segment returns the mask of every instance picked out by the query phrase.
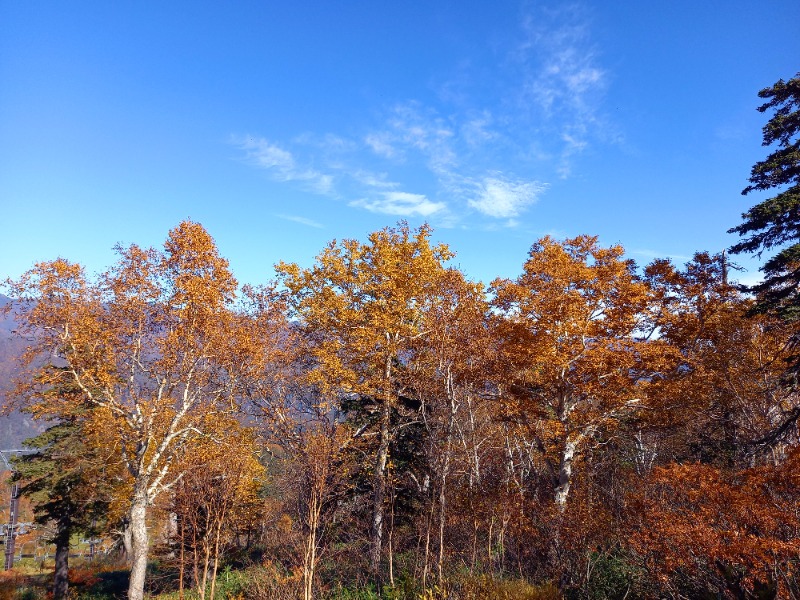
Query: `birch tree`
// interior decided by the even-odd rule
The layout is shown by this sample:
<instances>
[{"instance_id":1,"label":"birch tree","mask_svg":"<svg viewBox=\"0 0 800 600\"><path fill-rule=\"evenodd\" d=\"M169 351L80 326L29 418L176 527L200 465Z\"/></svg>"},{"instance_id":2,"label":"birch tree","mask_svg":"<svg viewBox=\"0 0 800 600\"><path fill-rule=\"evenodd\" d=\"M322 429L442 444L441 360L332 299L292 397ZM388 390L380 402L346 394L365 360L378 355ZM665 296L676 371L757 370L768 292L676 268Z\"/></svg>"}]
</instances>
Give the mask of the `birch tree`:
<instances>
[{"instance_id":1,"label":"birch tree","mask_svg":"<svg viewBox=\"0 0 800 600\"><path fill-rule=\"evenodd\" d=\"M537 444L547 461L553 483L554 501L562 511L565 507L574 478L575 466L582 452L601 431L614 428L616 422L646 402L647 377L654 367L661 345L642 338L649 319L650 288L637 276L633 263L624 259L621 246L600 247L595 237L581 236L561 243L546 237L534 244L520 276L515 280L494 281L495 306L504 316L500 326L503 348L502 370L511 377L499 384L501 394L515 405L520 418L534 425Z\"/></svg>"},{"instance_id":2,"label":"birch tree","mask_svg":"<svg viewBox=\"0 0 800 600\"><path fill-rule=\"evenodd\" d=\"M430 227L424 226L412 232L404 222L397 228L386 228L371 234L366 245L354 240L334 241L319 255L313 268L303 270L296 264L278 264L279 277L288 290L293 316L315 341L310 351L313 357L311 381L327 396L361 395L376 399L375 431L378 441L372 472L373 509L371 522L369 562L373 578L379 579L385 527L385 507L387 495L387 468L391 438L391 415L399 400L403 386L402 368L411 358L414 342L425 335L424 317L427 300L436 294L445 263L453 255L445 245L430 245Z\"/></svg>"},{"instance_id":3,"label":"birch tree","mask_svg":"<svg viewBox=\"0 0 800 600\"><path fill-rule=\"evenodd\" d=\"M20 392L39 412L66 415L75 411L79 401L89 403L111 423L108 444L118 450L130 477L128 516L132 537L132 549L129 599L143 599L149 544L147 523L148 509L158 495L171 487L182 476L173 459L192 438L203 434L202 424L210 413L230 409L237 396L238 373L248 363L246 347L232 347L239 318L232 306L237 285L224 258L220 257L213 239L200 224L186 220L170 232L162 250L117 247L119 262L92 282L81 267L62 258L37 264L17 281L7 282L12 295L21 301L26 310L20 311L21 330L32 342L23 362L37 374L21 384ZM47 389L70 385L81 392L56 403L36 402ZM55 363L60 369L40 368L45 363Z\"/></svg>"},{"instance_id":4,"label":"birch tree","mask_svg":"<svg viewBox=\"0 0 800 600\"><path fill-rule=\"evenodd\" d=\"M433 483L426 526L423 567L423 586L427 578L432 528L437 523L436 544L438 550L436 558L437 579L440 585L444 580L445 544L445 531L448 512L452 501L448 494L459 457L459 435L470 403L481 402L479 397L487 380L486 359L490 341L487 329L488 305L482 285L469 282L458 269L448 269L441 279L437 295L429 300L425 313L425 338L419 340L416 350L417 357L412 374L414 386L422 398L422 419L425 426L428 464L433 476ZM459 467L468 469L473 465L467 460Z\"/></svg>"}]
</instances>

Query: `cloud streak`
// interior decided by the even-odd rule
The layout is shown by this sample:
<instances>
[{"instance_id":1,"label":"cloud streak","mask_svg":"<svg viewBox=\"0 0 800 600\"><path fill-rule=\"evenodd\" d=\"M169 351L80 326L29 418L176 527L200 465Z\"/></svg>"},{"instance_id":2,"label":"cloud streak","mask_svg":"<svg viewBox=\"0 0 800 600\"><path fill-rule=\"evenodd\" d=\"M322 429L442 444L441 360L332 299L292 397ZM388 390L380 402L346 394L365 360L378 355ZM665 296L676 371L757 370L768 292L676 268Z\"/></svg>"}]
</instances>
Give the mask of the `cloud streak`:
<instances>
[{"instance_id":1,"label":"cloud streak","mask_svg":"<svg viewBox=\"0 0 800 600\"><path fill-rule=\"evenodd\" d=\"M556 170L560 177L565 178L571 175L574 157L580 154L594 139L615 137L611 127L599 111L608 82L608 72L599 65L598 52L591 40L589 21L584 9L578 4L571 4L554 10L542 9L527 15L522 22L523 38L512 55L521 72L521 86L517 105L533 112L532 118L542 120L561 142Z\"/></svg>"},{"instance_id":2,"label":"cloud streak","mask_svg":"<svg viewBox=\"0 0 800 600\"><path fill-rule=\"evenodd\" d=\"M255 166L269 172L276 180L286 182L300 182L307 185L312 191L322 194L330 194L333 189L333 176L310 168L299 167L293 153L264 138L251 136L238 140L234 140L234 144L244 151L246 161Z\"/></svg>"},{"instance_id":3,"label":"cloud streak","mask_svg":"<svg viewBox=\"0 0 800 600\"><path fill-rule=\"evenodd\" d=\"M469 205L481 213L491 217L507 219L518 216L524 209L535 202L547 186L538 182L502 179L498 176L485 178L479 185L479 192L476 198L469 200Z\"/></svg>"},{"instance_id":4,"label":"cloud streak","mask_svg":"<svg viewBox=\"0 0 800 600\"><path fill-rule=\"evenodd\" d=\"M313 220L304 217L292 215L278 214L277 217L281 219L297 223L306 226L321 229L325 227L323 225Z\"/></svg>"},{"instance_id":5,"label":"cloud streak","mask_svg":"<svg viewBox=\"0 0 800 600\"><path fill-rule=\"evenodd\" d=\"M351 202L350 206L360 207L373 212L399 216L414 216L429 217L446 209L446 205L441 202L433 202L424 195L404 192L385 192L375 199L362 199Z\"/></svg>"}]
</instances>

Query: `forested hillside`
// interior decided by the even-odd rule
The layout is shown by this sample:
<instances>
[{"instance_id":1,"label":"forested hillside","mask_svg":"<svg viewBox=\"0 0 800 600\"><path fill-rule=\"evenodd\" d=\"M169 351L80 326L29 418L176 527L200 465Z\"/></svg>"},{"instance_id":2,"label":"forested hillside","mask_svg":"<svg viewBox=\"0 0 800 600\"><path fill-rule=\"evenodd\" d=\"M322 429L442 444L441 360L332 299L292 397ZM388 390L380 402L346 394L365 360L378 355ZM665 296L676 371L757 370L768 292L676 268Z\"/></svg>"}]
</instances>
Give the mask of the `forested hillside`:
<instances>
[{"instance_id":1,"label":"forested hillside","mask_svg":"<svg viewBox=\"0 0 800 600\"><path fill-rule=\"evenodd\" d=\"M10 304L10 299L0 293L0 406L5 406L11 399L14 375L23 352L27 344L22 337L13 334L17 324L12 313L6 313L2 310ZM0 414L0 450L21 448L22 441L42 431L44 426L33 421L29 415L23 414L16 410L12 410L9 414Z\"/></svg>"}]
</instances>

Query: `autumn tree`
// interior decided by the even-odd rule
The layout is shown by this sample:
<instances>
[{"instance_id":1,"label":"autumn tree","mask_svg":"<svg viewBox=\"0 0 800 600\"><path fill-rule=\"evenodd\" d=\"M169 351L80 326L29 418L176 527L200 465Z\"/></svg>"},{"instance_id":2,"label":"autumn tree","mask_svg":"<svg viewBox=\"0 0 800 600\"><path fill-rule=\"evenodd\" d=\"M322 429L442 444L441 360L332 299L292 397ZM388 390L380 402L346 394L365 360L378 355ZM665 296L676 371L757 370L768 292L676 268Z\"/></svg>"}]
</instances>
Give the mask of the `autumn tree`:
<instances>
[{"instance_id":1,"label":"autumn tree","mask_svg":"<svg viewBox=\"0 0 800 600\"><path fill-rule=\"evenodd\" d=\"M64 369L39 369L38 376L22 382L20 393L41 412L62 416L74 414L79 403L90 403L109 423L109 441L118 449L131 481L128 512L132 536L132 561L129 596L133 600L143 599L149 542L147 526L148 508L157 496L174 485L181 475L174 465L175 455L200 432L208 413L229 410L238 397L239 376L256 352L235 335L240 320L232 307L237 284L209 233L199 224L187 220L171 231L162 250L117 247L119 262L93 282L87 278L80 266L62 259L41 263L7 286L26 309L20 311L21 331L34 341L24 359L30 369L36 370L43 357L53 357ZM36 402L44 392L67 384L80 390L79 398L50 403Z\"/></svg>"},{"instance_id":2,"label":"autumn tree","mask_svg":"<svg viewBox=\"0 0 800 600\"><path fill-rule=\"evenodd\" d=\"M646 271L656 294L660 297L662 309L657 322L662 339L678 352L670 370L665 371L656 388L662 399L661 410L650 414L650 419L675 432L671 440L665 435L661 444L672 443L672 449L661 448L662 458L684 459L689 458L730 468L751 465L758 457L772 461L781 455L800 411L796 393L785 385L783 375L791 349L791 327L775 317L750 314L754 302L727 281L725 256L700 252L681 271L666 261L656 261L647 267Z\"/></svg>"},{"instance_id":3,"label":"autumn tree","mask_svg":"<svg viewBox=\"0 0 800 600\"><path fill-rule=\"evenodd\" d=\"M797 534L799 498L790 481L796 478L790 465L771 465L729 473L712 465L692 464L673 464L655 469L649 481L645 501L633 503L640 516L640 526L630 540L661 589L690 595L711 594L726 598L762 598L795 597L800 590L797 584L797 556L800 551L800 539Z\"/></svg>"},{"instance_id":4,"label":"autumn tree","mask_svg":"<svg viewBox=\"0 0 800 600\"><path fill-rule=\"evenodd\" d=\"M287 456L284 478L287 501L294 503L294 513L303 534L302 554L303 600L313 600L317 569L327 546L328 536L339 501L351 484L349 477L352 472L352 456L346 451L352 439L352 432L347 424L339 423L336 419L320 418L307 423L301 433L293 435L291 454Z\"/></svg>"},{"instance_id":5,"label":"autumn tree","mask_svg":"<svg viewBox=\"0 0 800 600\"><path fill-rule=\"evenodd\" d=\"M299 553L302 564L303 600L311 600L314 596L318 564L326 549L329 531L341 497L349 493L353 468L352 447L354 430L327 396L320 395L307 379L312 373L308 364L309 341L290 329L286 329L284 343L286 350L280 357L283 374L291 373L289 378L282 380L274 375L262 381L268 387L257 395L260 400L253 403L264 439L276 454L275 462L281 464L276 477L282 503L300 530L302 540Z\"/></svg>"},{"instance_id":6,"label":"autumn tree","mask_svg":"<svg viewBox=\"0 0 800 600\"><path fill-rule=\"evenodd\" d=\"M791 327L775 317L752 313L753 302L727 281L725 256L699 253L680 271L666 261L655 261L645 270L663 309L657 319L661 338L678 351L671 369L667 369L651 393L661 399L657 410L648 414L648 424L657 434L650 451L659 457L652 470L641 471L641 487L628 496L627 522L634 524L631 539L635 550L663 588L677 590L684 585L692 594L712 593L735 598L772 597L779 591L793 589L798 497L790 481L797 450L797 432L793 425L799 400L794 392L785 386L783 375L790 348Z\"/></svg>"},{"instance_id":7,"label":"autumn tree","mask_svg":"<svg viewBox=\"0 0 800 600\"><path fill-rule=\"evenodd\" d=\"M191 563L195 590L200 598L214 598L220 559L228 545L228 540L237 520L251 518L250 513L259 509L258 494L265 478L265 471L258 459L258 450L254 431L243 426L234 418L211 415L203 425L203 435L197 437L178 459L183 476L173 488L170 508L177 521L175 535L179 545L179 592L182 597L185 565Z\"/></svg>"},{"instance_id":8,"label":"autumn tree","mask_svg":"<svg viewBox=\"0 0 800 600\"><path fill-rule=\"evenodd\" d=\"M488 304L482 284L468 282L461 271L451 268L442 274L436 295L427 304L424 317L424 328L427 334L415 341L415 359L410 374L413 387L421 401L420 411L426 434L424 447L433 481L429 488L426 516L422 581L424 586L427 577L432 533L435 527L436 569L438 582L443 584L446 553L446 526L452 500L450 493L453 486L454 470L463 471L471 466L469 458L459 451L459 435L470 427L465 423L475 402L480 402L488 377L486 366L490 345L488 326Z\"/></svg>"},{"instance_id":9,"label":"autumn tree","mask_svg":"<svg viewBox=\"0 0 800 600\"><path fill-rule=\"evenodd\" d=\"M392 412L398 405L404 387L403 374L415 341L426 335L423 319L429 299L435 296L444 269L443 264L453 255L445 245L430 245L430 227L424 226L413 232L405 223L396 228L387 228L371 234L366 245L354 240L334 241L317 257L316 263L311 269L302 269L296 264L278 264L279 277L289 292L292 314L315 341L310 350L314 362L312 380L322 394L331 398L365 396L376 400L375 427L378 441L372 472L372 503L370 568L374 577L379 578L384 539L387 490L387 464L390 449Z\"/></svg>"},{"instance_id":10,"label":"autumn tree","mask_svg":"<svg viewBox=\"0 0 800 600\"><path fill-rule=\"evenodd\" d=\"M256 288L245 287L243 307L248 319L241 332L249 340L258 340L257 344L262 350L261 360L254 363L248 377L245 409L258 427L260 437L272 454L277 473L272 485L281 492L277 499L288 522L301 530L299 560L302 564L303 595L306 600L313 599L319 561L326 549L332 516L336 511L338 499L350 484L352 457L351 453L354 431L339 409L335 397L328 395L330 388L318 385L319 375L314 368L314 349L319 339L318 332L309 328L302 329L288 319L287 291L268 285Z\"/></svg>"},{"instance_id":11,"label":"autumn tree","mask_svg":"<svg viewBox=\"0 0 800 600\"><path fill-rule=\"evenodd\" d=\"M500 328L504 355L502 367L508 378L497 381L499 393L516 403L519 418L530 423L535 442L545 459L553 484L553 500L563 511L573 482L575 462L597 436L646 403L648 380L660 352L660 345L644 339L649 317L650 294L647 284L638 276L632 263L623 259L623 249L619 246L602 248L594 237L582 236L561 243L546 237L533 245L522 274L515 280L494 281L495 308L503 313Z\"/></svg>"}]
</instances>

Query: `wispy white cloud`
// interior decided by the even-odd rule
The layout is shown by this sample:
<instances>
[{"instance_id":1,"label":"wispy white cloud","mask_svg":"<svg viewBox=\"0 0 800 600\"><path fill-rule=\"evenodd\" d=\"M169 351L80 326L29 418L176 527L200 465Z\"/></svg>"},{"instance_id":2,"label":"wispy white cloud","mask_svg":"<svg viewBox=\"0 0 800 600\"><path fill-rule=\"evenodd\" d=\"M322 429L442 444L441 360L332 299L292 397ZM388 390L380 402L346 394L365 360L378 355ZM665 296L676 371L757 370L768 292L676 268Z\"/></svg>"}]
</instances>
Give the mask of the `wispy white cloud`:
<instances>
[{"instance_id":1,"label":"wispy white cloud","mask_svg":"<svg viewBox=\"0 0 800 600\"><path fill-rule=\"evenodd\" d=\"M533 99L545 110L557 108L557 104L567 104L584 109L590 108L590 95L602 89L606 82L606 71L598 66L596 49L591 42L587 16L579 4L571 4L555 10L542 10L525 16L522 23L524 37L512 54L524 67L523 91L528 99Z\"/></svg>"},{"instance_id":2,"label":"wispy white cloud","mask_svg":"<svg viewBox=\"0 0 800 600\"><path fill-rule=\"evenodd\" d=\"M273 144L262 138L259 139L249 138L240 145L246 151L249 158L258 166L267 169L274 169L287 176L295 170L295 162L291 153Z\"/></svg>"},{"instance_id":3,"label":"wispy white cloud","mask_svg":"<svg viewBox=\"0 0 800 600\"><path fill-rule=\"evenodd\" d=\"M275 180L289 182L299 182L312 187L317 193L339 198L340 193L333 190L334 179L352 195L360 195L362 199L349 202L350 206L358 207L374 212L406 217L420 216L427 217L445 211L446 203L430 201L425 194L397 191L401 184L391 180L385 172L378 172L352 165L347 159L347 153L353 153L354 142L335 136L314 136L306 134L294 138L293 142L298 149L294 152L264 138L252 137L236 140L235 144L244 151L246 161L269 172ZM281 218L312 227L323 227L320 223L307 218L291 215L277 215ZM314 150L325 150L324 171L307 166L316 155ZM425 135L415 131L415 135Z\"/></svg>"},{"instance_id":4,"label":"wispy white cloud","mask_svg":"<svg viewBox=\"0 0 800 600\"><path fill-rule=\"evenodd\" d=\"M320 150L329 155L333 155L357 149L358 144L354 141L336 134L328 133L321 136L313 134L309 132L306 132L297 136L293 140L294 144L306 147L313 147Z\"/></svg>"},{"instance_id":5,"label":"wispy white cloud","mask_svg":"<svg viewBox=\"0 0 800 600\"><path fill-rule=\"evenodd\" d=\"M370 133L365 140L373 152L386 158L406 160L412 154L423 159L428 169L435 173L446 172L457 164L457 154L453 146L455 135L453 128L431 108L422 106L417 102L407 102L395 106L390 112L382 130Z\"/></svg>"},{"instance_id":6,"label":"wispy white cloud","mask_svg":"<svg viewBox=\"0 0 800 600\"><path fill-rule=\"evenodd\" d=\"M417 102L408 102L395 107L389 119L389 124L392 128L395 136L399 138L408 145L425 151L435 144L440 140L451 137L452 133L443 123L433 110L424 108Z\"/></svg>"},{"instance_id":7,"label":"wispy white cloud","mask_svg":"<svg viewBox=\"0 0 800 600\"><path fill-rule=\"evenodd\" d=\"M485 215L502 219L509 219L517 216L527 207L535 202L540 194L546 189L546 185L537 182L504 179L497 176L485 178L479 185L479 190L476 198L469 200L469 205ZM508 224L512 226L517 223L511 219Z\"/></svg>"},{"instance_id":8,"label":"wispy white cloud","mask_svg":"<svg viewBox=\"0 0 800 600\"><path fill-rule=\"evenodd\" d=\"M369 188L378 189L391 189L400 186L397 182L389 181L387 173L375 173L362 169L351 170L349 174L354 180Z\"/></svg>"},{"instance_id":9,"label":"wispy white cloud","mask_svg":"<svg viewBox=\"0 0 800 600\"><path fill-rule=\"evenodd\" d=\"M248 137L234 141L234 144L244 151L246 160L255 166L267 170L276 180L288 182L294 181L301 182L309 186L315 193L328 194L333 190L333 175L313 169L299 166L297 161L291 152L264 138L256 137Z\"/></svg>"},{"instance_id":10,"label":"wispy white cloud","mask_svg":"<svg viewBox=\"0 0 800 600\"><path fill-rule=\"evenodd\" d=\"M361 207L373 212L408 217L420 216L428 217L436 213L444 211L446 207L444 203L431 201L425 195L393 191L380 194L378 198L357 200L350 203L351 206Z\"/></svg>"},{"instance_id":11,"label":"wispy white cloud","mask_svg":"<svg viewBox=\"0 0 800 600\"><path fill-rule=\"evenodd\" d=\"M400 153L398 149L392 144L390 135L384 131L379 133L371 133L366 136L364 140L365 144L376 154L385 158L392 159L397 157Z\"/></svg>"},{"instance_id":12,"label":"wispy white cloud","mask_svg":"<svg viewBox=\"0 0 800 600\"><path fill-rule=\"evenodd\" d=\"M488 142L499 138L499 133L493 128L494 124L491 112L487 108L479 114L469 117L461 126L460 133L467 145L473 148L479 147Z\"/></svg>"},{"instance_id":13,"label":"wispy white cloud","mask_svg":"<svg viewBox=\"0 0 800 600\"><path fill-rule=\"evenodd\" d=\"M325 226L313 220L304 217L291 215L279 214L278 213L277 217L282 219L304 225L309 227L318 228L322 229Z\"/></svg>"},{"instance_id":14,"label":"wispy white cloud","mask_svg":"<svg viewBox=\"0 0 800 600\"><path fill-rule=\"evenodd\" d=\"M580 4L570 4L553 10L541 9L526 16L522 23L524 37L512 54L521 71L522 84L518 98L519 105L535 112L534 118L543 120L549 129L555 130L562 144L556 169L559 176L565 178L571 174L573 159L584 150L592 139L610 139L618 136L602 114L600 108L609 77L607 71L600 66L597 49L592 42L588 16Z\"/></svg>"}]
</instances>

